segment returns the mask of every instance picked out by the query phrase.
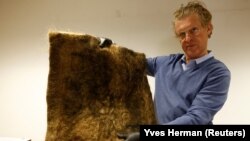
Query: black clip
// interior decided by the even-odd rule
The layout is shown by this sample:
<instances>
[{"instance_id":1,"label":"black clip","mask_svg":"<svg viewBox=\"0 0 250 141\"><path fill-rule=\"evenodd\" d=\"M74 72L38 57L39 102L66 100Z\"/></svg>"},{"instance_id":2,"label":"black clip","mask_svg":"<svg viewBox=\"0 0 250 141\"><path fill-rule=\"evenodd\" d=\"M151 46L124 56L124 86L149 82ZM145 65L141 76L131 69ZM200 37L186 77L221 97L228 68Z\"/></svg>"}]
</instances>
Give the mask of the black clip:
<instances>
[{"instance_id":1,"label":"black clip","mask_svg":"<svg viewBox=\"0 0 250 141\"><path fill-rule=\"evenodd\" d=\"M102 48L109 47L113 44L112 40L107 38L102 38L101 36L100 41L100 47Z\"/></svg>"}]
</instances>

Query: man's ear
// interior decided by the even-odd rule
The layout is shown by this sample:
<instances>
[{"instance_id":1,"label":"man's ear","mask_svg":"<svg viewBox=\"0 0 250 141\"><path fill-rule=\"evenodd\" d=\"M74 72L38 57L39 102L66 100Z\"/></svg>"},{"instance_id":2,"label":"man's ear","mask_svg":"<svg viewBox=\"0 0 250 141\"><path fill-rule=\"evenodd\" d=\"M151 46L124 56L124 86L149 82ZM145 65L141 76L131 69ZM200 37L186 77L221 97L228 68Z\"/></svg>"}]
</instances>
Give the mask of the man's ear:
<instances>
[{"instance_id":1,"label":"man's ear","mask_svg":"<svg viewBox=\"0 0 250 141\"><path fill-rule=\"evenodd\" d=\"M210 38L212 34L213 29L213 25L210 21L207 26L207 31L209 39Z\"/></svg>"}]
</instances>

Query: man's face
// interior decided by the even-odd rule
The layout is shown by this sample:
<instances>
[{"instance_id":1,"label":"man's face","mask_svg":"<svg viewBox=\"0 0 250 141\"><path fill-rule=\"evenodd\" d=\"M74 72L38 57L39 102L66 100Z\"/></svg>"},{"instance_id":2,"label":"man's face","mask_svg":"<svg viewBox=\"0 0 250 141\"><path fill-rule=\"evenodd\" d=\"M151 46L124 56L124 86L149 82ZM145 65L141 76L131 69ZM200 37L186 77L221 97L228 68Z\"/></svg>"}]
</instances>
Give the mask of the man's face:
<instances>
[{"instance_id":1,"label":"man's face","mask_svg":"<svg viewBox=\"0 0 250 141\"><path fill-rule=\"evenodd\" d=\"M209 36L212 32L212 25L211 23L206 26L202 26L202 25L199 18L197 14L192 14L190 15L185 17L179 20L176 20L175 23L175 30L176 34L180 41L182 48L185 53L187 61L191 60L192 59L196 59L203 56L207 54L207 43Z\"/></svg>"}]
</instances>

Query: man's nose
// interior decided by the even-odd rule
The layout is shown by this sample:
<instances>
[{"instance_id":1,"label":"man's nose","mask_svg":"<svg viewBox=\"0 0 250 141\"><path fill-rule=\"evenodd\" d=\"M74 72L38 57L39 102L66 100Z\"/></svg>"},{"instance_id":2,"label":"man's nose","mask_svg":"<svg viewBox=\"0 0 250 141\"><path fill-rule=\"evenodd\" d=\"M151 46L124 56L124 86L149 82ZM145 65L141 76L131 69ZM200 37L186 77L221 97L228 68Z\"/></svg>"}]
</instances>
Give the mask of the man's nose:
<instances>
[{"instance_id":1,"label":"man's nose","mask_svg":"<svg viewBox=\"0 0 250 141\"><path fill-rule=\"evenodd\" d=\"M184 41L191 41L192 37L193 36L189 33L187 33L184 39Z\"/></svg>"}]
</instances>

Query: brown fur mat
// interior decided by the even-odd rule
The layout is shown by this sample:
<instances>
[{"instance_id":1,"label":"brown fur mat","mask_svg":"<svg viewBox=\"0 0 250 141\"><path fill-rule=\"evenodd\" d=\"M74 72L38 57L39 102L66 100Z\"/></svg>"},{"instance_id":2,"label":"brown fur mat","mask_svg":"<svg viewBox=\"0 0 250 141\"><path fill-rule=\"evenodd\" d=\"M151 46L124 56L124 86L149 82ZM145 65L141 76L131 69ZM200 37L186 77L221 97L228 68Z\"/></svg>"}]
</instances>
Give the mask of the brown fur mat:
<instances>
[{"instance_id":1,"label":"brown fur mat","mask_svg":"<svg viewBox=\"0 0 250 141\"><path fill-rule=\"evenodd\" d=\"M94 36L82 34L55 32L50 32L49 35L50 48L48 84L47 93L47 124L46 141L122 141L117 138L117 133L126 133L139 131L139 125L144 124L155 124L155 118L152 98L146 74L146 60L144 54L135 52L124 47L113 44L109 47L101 48L99 46L100 40Z\"/></svg>"}]
</instances>

